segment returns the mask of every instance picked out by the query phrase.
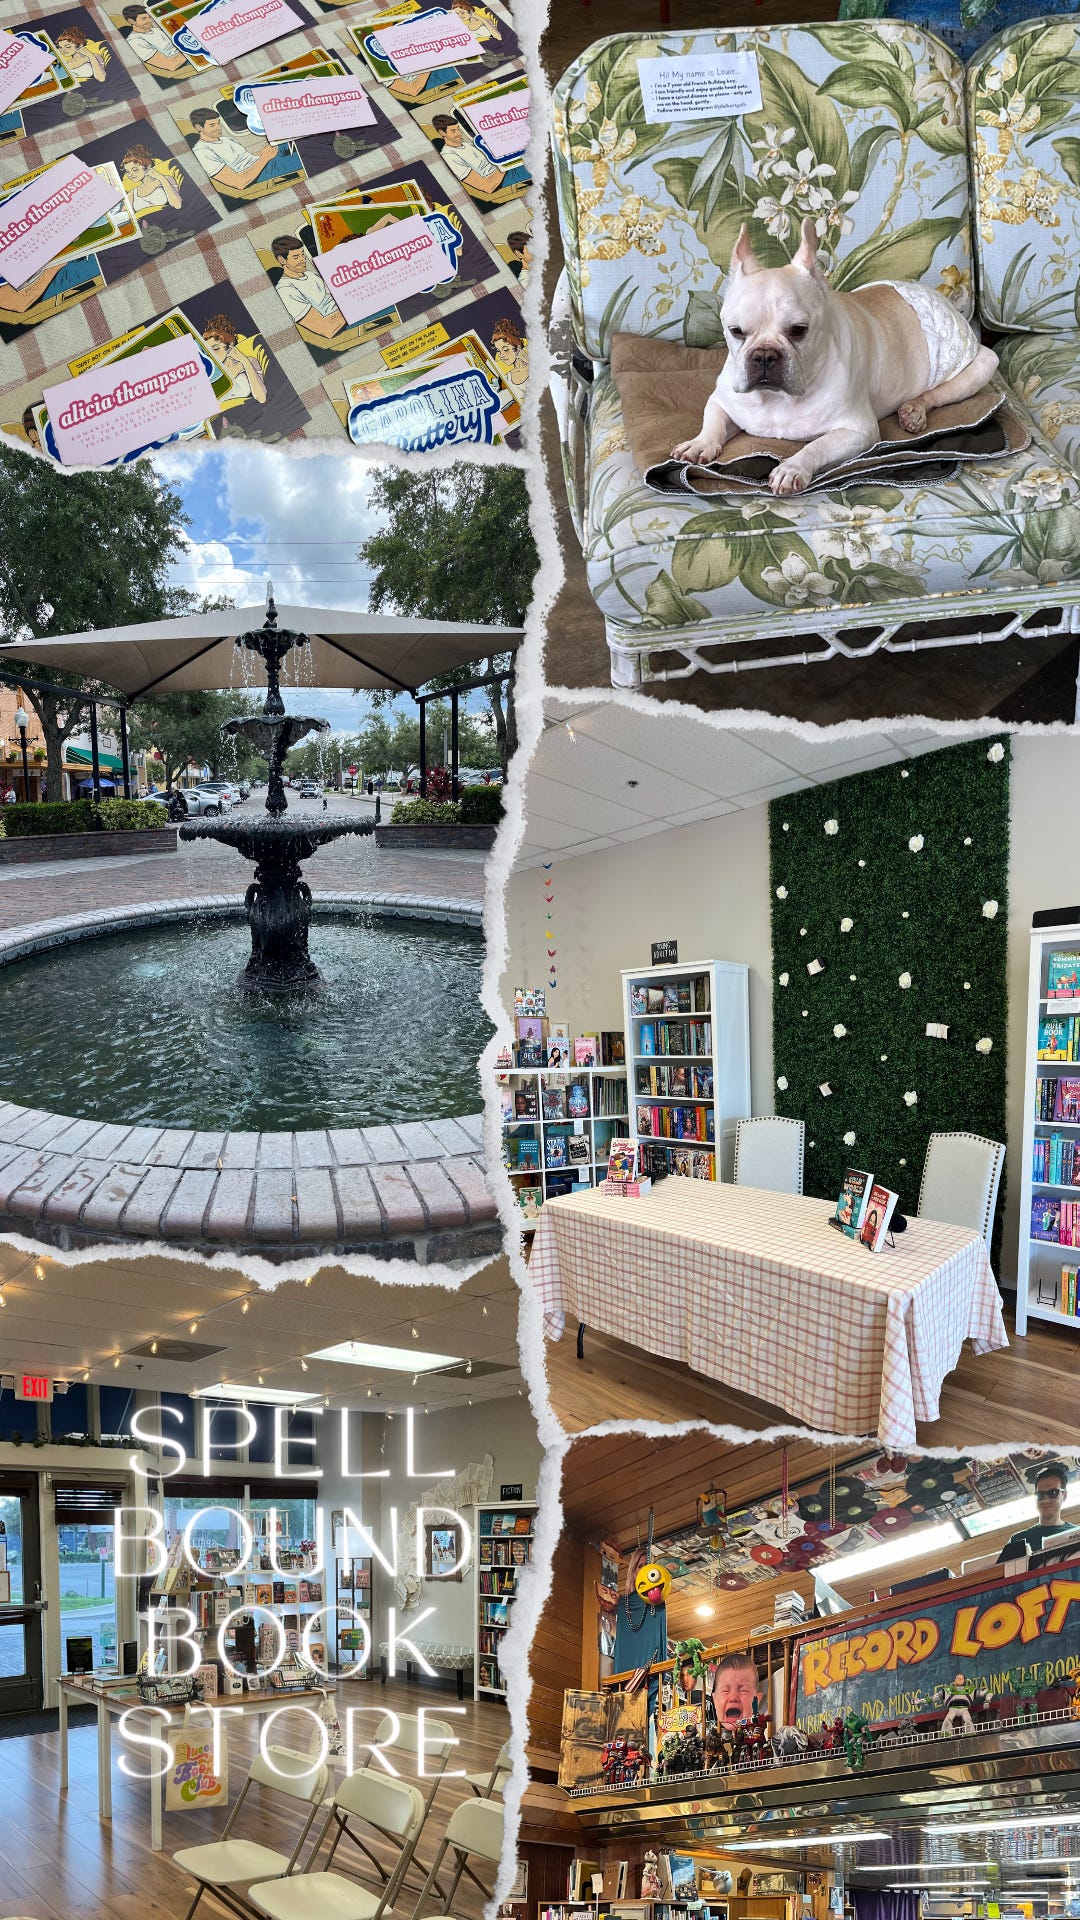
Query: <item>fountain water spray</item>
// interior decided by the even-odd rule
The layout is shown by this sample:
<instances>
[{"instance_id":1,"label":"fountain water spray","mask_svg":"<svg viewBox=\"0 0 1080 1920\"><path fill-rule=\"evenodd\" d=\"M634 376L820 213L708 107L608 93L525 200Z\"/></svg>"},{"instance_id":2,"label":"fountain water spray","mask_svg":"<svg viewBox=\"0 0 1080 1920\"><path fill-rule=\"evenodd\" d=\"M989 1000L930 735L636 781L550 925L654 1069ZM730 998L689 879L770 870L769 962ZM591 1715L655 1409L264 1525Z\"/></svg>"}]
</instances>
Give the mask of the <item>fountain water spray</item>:
<instances>
[{"instance_id":1,"label":"fountain water spray","mask_svg":"<svg viewBox=\"0 0 1080 1920\"><path fill-rule=\"evenodd\" d=\"M201 819L183 824L179 830L182 841L210 838L235 848L256 867L244 901L252 944L251 957L237 979L245 991L280 995L311 992L323 986L321 973L307 950L312 897L300 865L322 845L349 834L366 835L374 831L373 821L325 814L311 821L283 818L289 809L282 775L288 749L313 732L329 732L329 722L319 717L287 716L280 690L280 668L290 651L308 645L307 634L278 629L272 587L268 581L265 622L261 628L235 636L237 646L263 659L268 687L261 715L227 721L222 732L249 740L268 756L269 776L265 809L268 819Z\"/></svg>"}]
</instances>

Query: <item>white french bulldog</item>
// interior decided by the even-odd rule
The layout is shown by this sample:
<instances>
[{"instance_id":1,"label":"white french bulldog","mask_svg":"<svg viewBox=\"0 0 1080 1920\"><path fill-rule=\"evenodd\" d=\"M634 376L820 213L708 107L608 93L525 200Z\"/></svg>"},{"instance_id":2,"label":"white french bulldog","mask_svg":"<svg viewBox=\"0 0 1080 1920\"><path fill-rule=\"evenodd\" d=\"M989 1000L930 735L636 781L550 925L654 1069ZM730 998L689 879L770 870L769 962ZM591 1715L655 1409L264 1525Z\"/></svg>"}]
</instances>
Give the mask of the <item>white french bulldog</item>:
<instances>
[{"instance_id":1,"label":"white french bulldog","mask_svg":"<svg viewBox=\"0 0 1080 1920\"><path fill-rule=\"evenodd\" d=\"M941 294L918 283L875 282L849 294L833 291L818 261L818 237L811 219L802 224L800 248L788 267L763 269L753 252L745 224L735 245L721 316L729 352L708 402L699 436L673 447L673 458L698 463L713 462L738 429L757 435L807 443L773 470L768 483L775 494L801 492L818 471L865 451L879 440L878 421L895 412L906 431L916 435L925 427L927 409L970 398L986 384L998 366L997 355L980 343L963 315Z\"/></svg>"}]
</instances>

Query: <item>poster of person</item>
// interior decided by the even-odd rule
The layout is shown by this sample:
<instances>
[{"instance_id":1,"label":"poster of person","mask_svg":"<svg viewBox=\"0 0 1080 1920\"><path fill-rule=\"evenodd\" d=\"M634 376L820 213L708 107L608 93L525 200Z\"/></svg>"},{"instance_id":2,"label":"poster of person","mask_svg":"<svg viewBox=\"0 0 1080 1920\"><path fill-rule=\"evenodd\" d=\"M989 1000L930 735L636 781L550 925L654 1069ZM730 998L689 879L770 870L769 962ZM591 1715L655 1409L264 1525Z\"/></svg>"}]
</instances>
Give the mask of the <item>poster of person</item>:
<instances>
[{"instance_id":1,"label":"poster of person","mask_svg":"<svg viewBox=\"0 0 1080 1920\"><path fill-rule=\"evenodd\" d=\"M39 135L49 127L77 122L126 99L137 97L137 87L114 43L120 37L105 30L84 6L7 23L8 30L41 44L52 56L51 64L32 86L0 114L0 145Z\"/></svg>"}]
</instances>

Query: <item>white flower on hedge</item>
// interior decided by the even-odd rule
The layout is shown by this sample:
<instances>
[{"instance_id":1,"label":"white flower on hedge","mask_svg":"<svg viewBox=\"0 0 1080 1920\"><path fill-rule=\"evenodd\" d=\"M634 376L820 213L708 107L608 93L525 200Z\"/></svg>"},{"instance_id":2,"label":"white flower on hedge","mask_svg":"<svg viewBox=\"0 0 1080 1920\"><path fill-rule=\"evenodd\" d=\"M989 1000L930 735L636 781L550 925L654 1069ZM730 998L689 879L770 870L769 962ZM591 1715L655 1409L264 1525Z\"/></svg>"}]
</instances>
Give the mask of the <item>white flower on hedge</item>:
<instances>
[{"instance_id":1,"label":"white flower on hedge","mask_svg":"<svg viewBox=\"0 0 1080 1920\"><path fill-rule=\"evenodd\" d=\"M912 1107L918 1103L918 1096L916 1091L912 1090L904 1093L903 1097L905 1105Z\"/></svg>"},{"instance_id":2,"label":"white flower on hedge","mask_svg":"<svg viewBox=\"0 0 1080 1920\"><path fill-rule=\"evenodd\" d=\"M912 975L905 971L898 978L898 984L901 989L906 990L910 988L912 984Z\"/></svg>"},{"instance_id":3,"label":"white flower on hedge","mask_svg":"<svg viewBox=\"0 0 1080 1920\"><path fill-rule=\"evenodd\" d=\"M858 864L859 868L865 868L866 863L864 859L859 859Z\"/></svg>"},{"instance_id":4,"label":"white flower on hedge","mask_svg":"<svg viewBox=\"0 0 1080 1920\"><path fill-rule=\"evenodd\" d=\"M1004 746L999 742L995 742L988 751L986 757L989 762L996 764L1001 762L1004 757Z\"/></svg>"},{"instance_id":5,"label":"white flower on hedge","mask_svg":"<svg viewBox=\"0 0 1080 1920\"><path fill-rule=\"evenodd\" d=\"M786 887L782 885L777 887L776 892L776 897L781 900L788 898L788 891Z\"/></svg>"},{"instance_id":6,"label":"white flower on hedge","mask_svg":"<svg viewBox=\"0 0 1080 1920\"><path fill-rule=\"evenodd\" d=\"M789 1083L785 1076L779 1076L776 1082L777 1088L781 1091L787 1091Z\"/></svg>"},{"instance_id":7,"label":"white flower on hedge","mask_svg":"<svg viewBox=\"0 0 1080 1920\"><path fill-rule=\"evenodd\" d=\"M843 1135L843 1144L850 1146L854 1145L856 1141L856 1133L852 1130L850 1130Z\"/></svg>"},{"instance_id":8,"label":"white flower on hedge","mask_svg":"<svg viewBox=\"0 0 1080 1920\"><path fill-rule=\"evenodd\" d=\"M976 1050L984 1055L989 1054L992 1050L993 1042L991 1037L986 1036L979 1039L976 1043Z\"/></svg>"},{"instance_id":9,"label":"white flower on hedge","mask_svg":"<svg viewBox=\"0 0 1080 1920\"><path fill-rule=\"evenodd\" d=\"M834 818L830 818L824 824L824 831L827 836L835 836L839 830L839 822Z\"/></svg>"},{"instance_id":10,"label":"white flower on hedge","mask_svg":"<svg viewBox=\"0 0 1080 1920\"><path fill-rule=\"evenodd\" d=\"M833 1035L837 1038L841 1038L845 1036L847 1032L846 1026L841 1023L836 1023L833 1028Z\"/></svg>"},{"instance_id":11,"label":"white flower on hedge","mask_svg":"<svg viewBox=\"0 0 1080 1920\"><path fill-rule=\"evenodd\" d=\"M786 987L789 983L790 977L789 973L785 971L778 976L779 984L782 987Z\"/></svg>"},{"instance_id":12,"label":"white flower on hedge","mask_svg":"<svg viewBox=\"0 0 1080 1920\"><path fill-rule=\"evenodd\" d=\"M908 845L909 850L915 853L921 851L924 845L924 837L920 834L909 837Z\"/></svg>"},{"instance_id":13,"label":"white flower on hedge","mask_svg":"<svg viewBox=\"0 0 1080 1920\"><path fill-rule=\"evenodd\" d=\"M997 916L999 909L999 903L995 900L984 902L982 909L982 916L992 921Z\"/></svg>"},{"instance_id":14,"label":"white flower on hedge","mask_svg":"<svg viewBox=\"0 0 1080 1920\"><path fill-rule=\"evenodd\" d=\"M846 916L839 923L841 933L849 933L853 928L853 918Z\"/></svg>"}]
</instances>

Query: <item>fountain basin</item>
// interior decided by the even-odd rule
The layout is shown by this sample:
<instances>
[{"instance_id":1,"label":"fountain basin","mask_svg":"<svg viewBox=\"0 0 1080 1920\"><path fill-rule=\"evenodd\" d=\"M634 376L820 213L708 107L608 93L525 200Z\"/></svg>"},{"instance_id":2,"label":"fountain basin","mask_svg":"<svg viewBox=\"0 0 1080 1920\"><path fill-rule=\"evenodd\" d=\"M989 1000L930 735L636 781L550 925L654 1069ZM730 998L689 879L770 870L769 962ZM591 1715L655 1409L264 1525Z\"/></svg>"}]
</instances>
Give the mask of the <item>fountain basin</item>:
<instances>
[{"instance_id":1,"label":"fountain basin","mask_svg":"<svg viewBox=\"0 0 1080 1920\"><path fill-rule=\"evenodd\" d=\"M478 1087L462 1112L447 1111L456 1102L414 1090L393 1120L328 1107L319 1125L273 1125L251 1111L234 1122L178 1124L117 1093L104 1119L65 1099L66 1113L44 1102L66 1079L38 1077L28 1088L13 1080L6 1061L0 1090L0 1229L58 1248L151 1241L236 1257L248 1252L279 1264L316 1253L449 1260L478 1257L497 1250L502 1236L482 1163ZM193 916L244 947L245 931L234 899L145 904L30 925L0 933L0 992L13 963L71 948L64 959L82 979L102 934L187 927ZM473 937L479 966L479 911L469 903L333 894L319 902L313 928L317 952L342 912L366 911L407 936L414 956L434 929ZM305 1010L304 1029L320 1020L329 996ZM401 1024L401 1004L386 994L386 1021ZM475 1073L477 1050L470 1041L469 1061Z\"/></svg>"}]
</instances>

